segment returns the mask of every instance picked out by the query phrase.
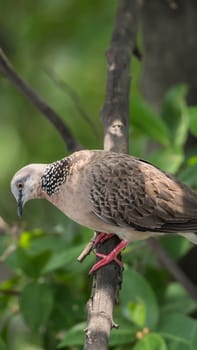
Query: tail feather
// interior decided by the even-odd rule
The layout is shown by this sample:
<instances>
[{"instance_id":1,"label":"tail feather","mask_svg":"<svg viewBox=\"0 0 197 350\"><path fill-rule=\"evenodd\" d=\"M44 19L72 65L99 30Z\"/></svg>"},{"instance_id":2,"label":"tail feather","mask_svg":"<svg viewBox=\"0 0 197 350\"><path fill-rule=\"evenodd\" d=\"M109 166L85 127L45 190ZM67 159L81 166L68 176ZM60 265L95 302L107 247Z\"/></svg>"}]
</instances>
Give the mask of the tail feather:
<instances>
[{"instance_id":1,"label":"tail feather","mask_svg":"<svg viewBox=\"0 0 197 350\"><path fill-rule=\"evenodd\" d=\"M159 230L155 230L155 231L159 232L158 231L166 233L176 233L182 236L183 236L195 244L197 244L197 219L193 219L180 223L182 222L174 222L166 223L161 226Z\"/></svg>"}]
</instances>

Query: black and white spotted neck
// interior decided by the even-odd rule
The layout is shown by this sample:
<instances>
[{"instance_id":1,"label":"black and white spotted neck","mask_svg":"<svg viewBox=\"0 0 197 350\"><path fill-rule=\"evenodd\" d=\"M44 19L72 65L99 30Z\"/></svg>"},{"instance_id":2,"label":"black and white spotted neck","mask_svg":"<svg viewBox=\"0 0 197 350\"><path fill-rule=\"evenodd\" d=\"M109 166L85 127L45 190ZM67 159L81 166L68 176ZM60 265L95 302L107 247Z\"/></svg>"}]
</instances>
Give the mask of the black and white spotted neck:
<instances>
[{"instance_id":1,"label":"black and white spotted neck","mask_svg":"<svg viewBox=\"0 0 197 350\"><path fill-rule=\"evenodd\" d=\"M70 170L71 160L72 159L67 158L55 162L47 166L44 173L41 178L41 186L42 190L48 194L50 196L59 191L61 185L65 182Z\"/></svg>"}]
</instances>

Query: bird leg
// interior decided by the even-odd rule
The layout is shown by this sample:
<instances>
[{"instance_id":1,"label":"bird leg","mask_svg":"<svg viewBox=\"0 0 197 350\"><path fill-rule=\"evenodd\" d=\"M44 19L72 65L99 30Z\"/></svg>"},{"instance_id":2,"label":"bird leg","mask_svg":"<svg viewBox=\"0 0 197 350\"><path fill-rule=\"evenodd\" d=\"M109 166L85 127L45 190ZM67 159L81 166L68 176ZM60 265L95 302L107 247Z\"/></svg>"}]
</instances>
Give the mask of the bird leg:
<instances>
[{"instance_id":1,"label":"bird leg","mask_svg":"<svg viewBox=\"0 0 197 350\"><path fill-rule=\"evenodd\" d=\"M89 273L90 274L94 273L96 271L100 268L108 264L113 261L115 261L122 269L122 263L117 257L120 252L127 246L129 242L127 240L123 240L107 255L100 253L96 253L96 256L101 257L101 261L100 259L96 264L94 264Z\"/></svg>"},{"instance_id":2,"label":"bird leg","mask_svg":"<svg viewBox=\"0 0 197 350\"><path fill-rule=\"evenodd\" d=\"M115 235L111 233L107 234L102 232L99 232L94 242L94 248L100 243L102 243L114 236Z\"/></svg>"}]
</instances>

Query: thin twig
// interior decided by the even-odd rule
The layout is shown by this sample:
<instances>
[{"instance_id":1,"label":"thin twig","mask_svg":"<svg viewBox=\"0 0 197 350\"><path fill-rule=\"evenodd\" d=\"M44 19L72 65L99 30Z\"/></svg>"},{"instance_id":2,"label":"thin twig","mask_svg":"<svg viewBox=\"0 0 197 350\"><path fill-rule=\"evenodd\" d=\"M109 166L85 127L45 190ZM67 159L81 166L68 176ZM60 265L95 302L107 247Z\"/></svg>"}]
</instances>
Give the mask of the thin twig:
<instances>
[{"instance_id":1,"label":"thin twig","mask_svg":"<svg viewBox=\"0 0 197 350\"><path fill-rule=\"evenodd\" d=\"M44 70L48 77L49 78L60 88L67 94L72 101L74 106L83 119L89 124L98 139L101 136L98 131L98 126L95 125L91 118L88 114L81 102L79 97L76 91L65 81L64 81L58 77L57 78L57 73L54 72L48 69L44 69Z\"/></svg>"},{"instance_id":2,"label":"thin twig","mask_svg":"<svg viewBox=\"0 0 197 350\"><path fill-rule=\"evenodd\" d=\"M171 258L163 248L158 240L154 238L150 238L147 242L160 262L170 273L185 289L188 293L193 299L193 300L197 301L197 290L196 288L189 279L179 267Z\"/></svg>"},{"instance_id":3,"label":"thin twig","mask_svg":"<svg viewBox=\"0 0 197 350\"><path fill-rule=\"evenodd\" d=\"M15 243L10 245L6 248L6 249L2 254L0 257L0 263L4 262L13 252L14 251L16 250L16 245Z\"/></svg>"},{"instance_id":4,"label":"thin twig","mask_svg":"<svg viewBox=\"0 0 197 350\"><path fill-rule=\"evenodd\" d=\"M6 289L4 289L0 288L0 293L3 294L12 296L16 296L20 295L20 292L16 290Z\"/></svg>"},{"instance_id":5,"label":"thin twig","mask_svg":"<svg viewBox=\"0 0 197 350\"><path fill-rule=\"evenodd\" d=\"M15 70L9 61L2 49L0 47L0 72L6 76L9 80L23 95L27 97L32 104L50 121L57 130L62 137L69 151L75 151L81 149L80 144L76 141L68 127L66 127L65 123L57 113L37 94L19 75Z\"/></svg>"},{"instance_id":6,"label":"thin twig","mask_svg":"<svg viewBox=\"0 0 197 350\"><path fill-rule=\"evenodd\" d=\"M88 255L89 255L93 248L96 236L97 236L97 235L96 231L93 235L93 236L86 246L85 247L81 253L78 257L77 259L79 263L83 262L83 261L87 256Z\"/></svg>"}]
</instances>

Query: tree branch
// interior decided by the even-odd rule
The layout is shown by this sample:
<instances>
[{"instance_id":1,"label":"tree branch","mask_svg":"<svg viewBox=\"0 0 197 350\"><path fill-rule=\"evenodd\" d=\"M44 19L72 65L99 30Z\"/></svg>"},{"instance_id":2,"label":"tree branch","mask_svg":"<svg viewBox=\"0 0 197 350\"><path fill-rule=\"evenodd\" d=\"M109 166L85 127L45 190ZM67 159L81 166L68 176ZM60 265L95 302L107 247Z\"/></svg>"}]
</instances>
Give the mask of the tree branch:
<instances>
[{"instance_id":1,"label":"tree branch","mask_svg":"<svg viewBox=\"0 0 197 350\"><path fill-rule=\"evenodd\" d=\"M0 47L0 72L6 76L9 80L24 96L28 98L31 103L52 123L59 133L64 141L69 151L72 152L81 149L80 145L75 139L69 129L65 124L61 118L42 98L22 79L17 73L12 66L2 49Z\"/></svg>"},{"instance_id":2,"label":"tree branch","mask_svg":"<svg viewBox=\"0 0 197 350\"><path fill-rule=\"evenodd\" d=\"M101 114L105 130L104 143L104 149L110 151L128 153L129 102L130 82L130 65L131 55L135 45L138 9L138 0L120 0L110 46L106 53L107 59L107 82L105 102ZM114 325L113 320L113 309L115 302L117 302L122 276L119 266L115 263L111 263L96 272L95 278L93 282L93 288L92 295L88 303L88 322L86 331L85 350L108 349L108 341L111 329ZM116 246L119 241L119 237L115 237L100 245L96 250L101 253L107 254Z\"/></svg>"}]
</instances>

